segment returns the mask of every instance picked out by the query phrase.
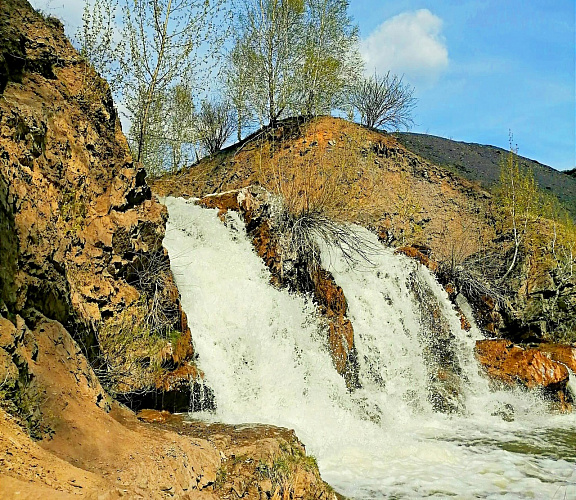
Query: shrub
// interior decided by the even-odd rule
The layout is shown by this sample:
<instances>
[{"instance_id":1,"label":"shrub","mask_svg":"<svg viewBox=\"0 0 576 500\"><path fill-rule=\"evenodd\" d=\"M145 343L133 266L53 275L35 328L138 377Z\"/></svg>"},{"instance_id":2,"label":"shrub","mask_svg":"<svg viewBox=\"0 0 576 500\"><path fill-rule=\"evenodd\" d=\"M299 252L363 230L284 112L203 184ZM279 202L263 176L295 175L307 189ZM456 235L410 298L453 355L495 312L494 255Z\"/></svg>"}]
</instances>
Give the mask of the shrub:
<instances>
[{"instance_id":1,"label":"shrub","mask_svg":"<svg viewBox=\"0 0 576 500\"><path fill-rule=\"evenodd\" d=\"M411 116L417 100L413 97L414 89L403 82L403 78L389 72L382 76L377 74L368 78L361 79L350 91L350 104L360 113L362 125L372 128L379 128L387 130L396 130L402 127L409 129L414 122Z\"/></svg>"}]
</instances>

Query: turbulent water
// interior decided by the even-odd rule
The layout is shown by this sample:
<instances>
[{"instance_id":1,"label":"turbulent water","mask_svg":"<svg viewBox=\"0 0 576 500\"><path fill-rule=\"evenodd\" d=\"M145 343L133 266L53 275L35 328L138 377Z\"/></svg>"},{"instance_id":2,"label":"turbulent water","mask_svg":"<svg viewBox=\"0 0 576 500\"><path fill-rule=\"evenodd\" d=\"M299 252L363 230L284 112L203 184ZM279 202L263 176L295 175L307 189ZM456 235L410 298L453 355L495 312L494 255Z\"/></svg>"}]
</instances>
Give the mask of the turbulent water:
<instances>
[{"instance_id":1,"label":"turbulent water","mask_svg":"<svg viewBox=\"0 0 576 500\"><path fill-rule=\"evenodd\" d=\"M353 269L335 252L323 251L323 259L347 297L355 334L362 388L351 394L333 367L326 340L326 331L312 302L269 286L269 273L245 235L244 226L236 214L229 215L226 226L218 219L216 210L203 209L181 199L166 199L170 215L165 242L199 356L198 362L214 392L217 406L215 413L202 413L203 418L233 423L262 422L293 428L317 460L324 479L346 496L357 499L403 498L501 498L576 499L576 421L573 415L550 415L538 397L518 391L493 392L479 373L473 357L474 340L480 337L477 328L465 333L445 293L426 269L414 262L384 249L371 257L371 264L356 264ZM447 368L462 382L456 389L432 382L432 374ZM443 366L446 356L451 366Z\"/></svg>"}]
</instances>

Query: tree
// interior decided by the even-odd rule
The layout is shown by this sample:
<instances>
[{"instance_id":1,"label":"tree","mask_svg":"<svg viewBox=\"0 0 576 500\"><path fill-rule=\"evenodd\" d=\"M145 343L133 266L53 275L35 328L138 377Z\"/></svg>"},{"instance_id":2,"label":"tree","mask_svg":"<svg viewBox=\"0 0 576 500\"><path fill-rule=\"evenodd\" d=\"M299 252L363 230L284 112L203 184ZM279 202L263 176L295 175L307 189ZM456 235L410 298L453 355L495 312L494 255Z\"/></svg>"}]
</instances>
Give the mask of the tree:
<instances>
[{"instance_id":1,"label":"tree","mask_svg":"<svg viewBox=\"0 0 576 500\"><path fill-rule=\"evenodd\" d=\"M224 68L224 80L225 94L235 108L237 121L236 125L237 137L239 143L242 138L242 131L245 126L249 126L252 114L249 103L250 99L250 91L252 78L244 66L242 60L242 46L238 43L229 53L226 60Z\"/></svg>"},{"instance_id":2,"label":"tree","mask_svg":"<svg viewBox=\"0 0 576 500\"><path fill-rule=\"evenodd\" d=\"M290 107L296 84L296 74L302 58L302 34L304 10L304 0L244 0L243 7L237 16L236 37L233 52L237 58L231 63L241 65L243 73L250 76L248 81L250 90L249 101L252 108L262 123L266 120L273 126L285 110Z\"/></svg>"},{"instance_id":3,"label":"tree","mask_svg":"<svg viewBox=\"0 0 576 500\"><path fill-rule=\"evenodd\" d=\"M116 41L119 39L116 19L118 6L118 0L94 0L85 3L82 18L82 25L76 33L76 41L79 46L79 52L94 68L97 72L106 77L113 91L117 89L119 82L118 62L120 55L125 48L122 40Z\"/></svg>"},{"instance_id":4,"label":"tree","mask_svg":"<svg viewBox=\"0 0 576 500\"><path fill-rule=\"evenodd\" d=\"M389 130L396 130L402 127L409 129L413 124L412 113L417 101L413 96L414 89L403 82L403 78L388 72L383 76L376 74L368 78L364 78L352 87L350 94L350 103L360 114L362 124L368 127Z\"/></svg>"},{"instance_id":5,"label":"tree","mask_svg":"<svg viewBox=\"0 0 576 500\"><path fill-rule=\"evenodd\" d=\"M139 160L144 166L149 175L158 175L165 170L167 151L164 137L165 133L163 124L167 99L167 95L162 95L156 91L153 100L148 102L145 116L145 104L148 98L147 88L143 86L132 98L131 103L132 109L130 127L127 136L128 143L132 152L139 151ZM140 135L142 130L146 130L144 134ZM143 126L146 119L147 125Z\"/></svg>"},{"instance_id":6,"label":"tree","mask_svg":"<svg viewBox=\"0 0 576 500\"><path fill-rule=\"evenodd\" d=\"M530 169L522 169L519 163L517 152L512 146L512 138L510 152L501 163L501 168L499 184L497 190L497 196L503 217L504 228L512 231L514 246L514 252L512 260L502 280L508 276L514 268L517 261L520 248L528 236L533 224L538 219L539 205L539 191L533 173Z\"/></svg>"},{"instance_id":7,"label":"tree","mask_svg":"<svg viewBox=\"0 0 576 500\"><path fill-rule=\"evenodd\" d=\"M358 39L357 30L347 12L348 0L244 0L237 16L235 43L227 58L227 85L228 96L242 116L256 115L262 126L266 122L273 126L283 116L290 114L313 114L328 113L342 101L342 91L361 73L362 65L357 46Z\"/></svg>"},{"instance_id":8,"label":"tree","mask_svg":"<svg viewBox=\"0 0 576 500\"><path fill-rule=\"evenodd\" d=\"M196 117L196 124L199 142L202 148L209 154L213 154L219 151L233 133L235 128L236 116L233 109L228 103L204 101L199 112Z\"/></svg>"},{"instance_id":9,"label":"tree","mask_svg":"<svg viewBox=\"0 0 576 500\"><path fill-rule=\"evenodd\" d=\"M191 81L195 67L202 57L198 49L209 39L214 39L214 29L213 20L222 1L218 0L133 0L124 5L124 32L128 45L128 56L121 62L123 73L123 92L126 106L134 117L138 113L140 118L134 131L136 135L133 139L134 152L137 162L141 160L152 107L158 99L158 95L165 94L173 84Z\"/></svg>"},{"instance_id":10,"label":"tree","mask_svg":"<svg viewBox=\"0 0 576 500\"><path fill-rule=\"evenodd\" d=\"M196 127L195 108L192 95L192 90L184 84L180 84L171 88L168 93L168 98L164 108L164 138L169 156L166 162L166 167L173 172L197 159L196 145L198 137Z\"/></svg>"},{"instance_id":11,"label":"tree","mask_svg":"<svg viewBox=\"0 0 576 500\"><path fill-rule=\"evenodd\" d=\"M363 67L363 63L358 50L358 31L347 11L349 2L345 0L308 0L304 47L304 53L301 78L298 79L301 87L300 105L302 113L308 115L328 114L345 101L343 91L360 77Z\"/></svg>"},{"instance_id":12,"label":"tree","mask_svg":"<svg viewBox=\"0 0 576 500\"><path fill-rule=\"evenodd\" d=\"M171 126L170 122L183 119L182 115L172 118L167 114L182 108L182 102L176 102L171 98L184 95L177 88L199 89L200 83L199 75L208 67L208 60L215 57L227 30L217 25L225 0L90 0L85 7L82 28L79 32L81 49L89 61L108 79L114 78L114 98L122 104L131 123L128 140L136 161L141 161L148 170L157 173L160 166L180 164L178 150L182 153L182 144L188 144L188 139L178 138L178 127ZM171 127L170 137L166 137L166 126ZM186 125L180 132L187 134L190 128ZM168 154L172 155L172 161L165 160ZM121 15L117 16L117 6L121 11ZM123 43L115 43L116 38Z\"/></svg>"}]
</instances>

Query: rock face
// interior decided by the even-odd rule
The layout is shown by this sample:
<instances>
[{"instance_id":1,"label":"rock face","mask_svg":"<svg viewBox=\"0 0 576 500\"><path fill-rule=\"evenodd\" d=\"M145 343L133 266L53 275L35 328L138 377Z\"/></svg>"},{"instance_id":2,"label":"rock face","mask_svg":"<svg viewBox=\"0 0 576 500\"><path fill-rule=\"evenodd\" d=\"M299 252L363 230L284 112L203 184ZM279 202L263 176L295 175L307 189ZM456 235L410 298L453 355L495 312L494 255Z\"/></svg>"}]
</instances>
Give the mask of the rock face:
<instances>
[{"instance_id":1,"label":"rock face","mask_svg":"<svg viewBox=\"0 0 576 500\"><path fill-rule=\"evenodd\" d=\"M359 386L353 326L346 316L348 306L342 288L337 285L331 273L321 268L317 262L311 262L307 256L291 250L284 240L286 236L274 220L269 194L260 188L251 187L212 195L199 199L198 204L208 208L218 208L223 219L227 210L237 210L245 220L248 234L252 239L256 251L271 271L273 284L280 287L286 287L293 291L312 295L328 327L328 344L336 370L344 377L349 388L353 389Z\"/></svg>"},{"instance_id":2,"label":"rock face","mask_svg":"<svg viewBox=\"0 0 576 500\"><path fill-rule=\"evenodd\" d=\"M4 0L0 6L0 231L0 310L11 317L19 315L26 321L36 311L63 324L86 349L95 365L99 367L109 388L118 393L149 391L170 391L184 380L186 387L193 371L191 342L162 243L167 215L166 209L153 198L142 170L132 162L108 86L78 54L64 36L62 24L54 18L45 19L24 0ZM167 377L177 368L188 374L184 377ZM146 352L145 343L155 346Z\"/></svg>"},{"instance_id":3,"label":"rock face","mask_svg":"<svg viewBox=\"0 0 576 500\"><path fill-rule=\"evenodd\" d=\"M503 339L496 340L485 340L477 341L476 348L476 357L488 375L494 380L512 386L517 384L530 389L543 388L546 394L563 402L567 400L567 393L566 388L569 378L569 373L566 366L551 359L537 349L531 348L523 348Z\"/></svg>"}]
</instances>

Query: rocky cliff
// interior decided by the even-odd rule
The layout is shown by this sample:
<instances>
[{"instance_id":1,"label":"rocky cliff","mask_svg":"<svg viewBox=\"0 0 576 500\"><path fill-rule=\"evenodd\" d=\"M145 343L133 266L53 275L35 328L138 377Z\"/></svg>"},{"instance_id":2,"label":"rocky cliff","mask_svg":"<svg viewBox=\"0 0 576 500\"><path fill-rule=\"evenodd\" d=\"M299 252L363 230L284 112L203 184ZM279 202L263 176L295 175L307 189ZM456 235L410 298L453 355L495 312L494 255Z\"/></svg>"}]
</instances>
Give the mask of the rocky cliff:
<instances>
[{"instance_id":1,"label":"rocky cliff","mask_svg":"<svg viewBox=\"0 0 576 500\"><path fill-rule=\"evenodd\" d=\"M81 344L112 390L119 394L147 391L170 392L179 379L171 375L178 368L186 382L196 370L190 362L193 353L184 315L179 307L179 297L170 274L168 260L162 248L166 211L152 196L143 171L132 162L108 86L77 53L64 36L62 24L54 18L45 19L23 1L7 0L0 10L0 34L3 42L0 54L0 195L2 262L0 270L0 305L2 312L10 317L18 314L26 320L36 311L64 325Z\"/></svg>"}]
</instances>

